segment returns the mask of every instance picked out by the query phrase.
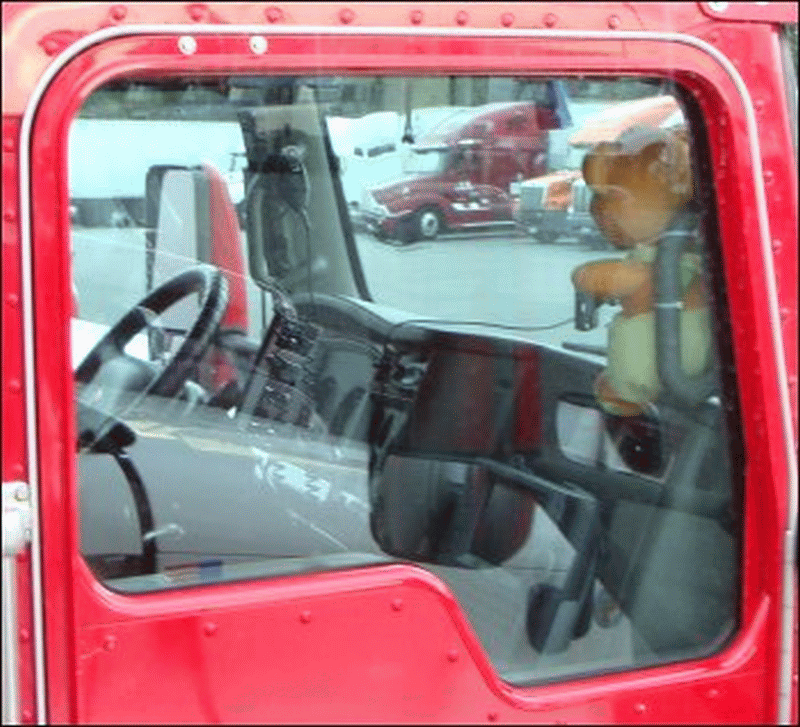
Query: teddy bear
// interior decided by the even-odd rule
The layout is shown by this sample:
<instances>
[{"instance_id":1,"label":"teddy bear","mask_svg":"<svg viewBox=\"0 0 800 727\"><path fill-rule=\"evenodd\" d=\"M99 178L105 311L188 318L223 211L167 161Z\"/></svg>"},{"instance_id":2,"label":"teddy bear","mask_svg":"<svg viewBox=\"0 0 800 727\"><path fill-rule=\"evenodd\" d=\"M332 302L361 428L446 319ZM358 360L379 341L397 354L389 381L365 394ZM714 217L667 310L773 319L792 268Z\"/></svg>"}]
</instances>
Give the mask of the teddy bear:
<instances>
[{"instance_id":1,"label":"teddy bear","mask_svg":"<svg viewBox=\"0 0 800 727\"><path fill-rule=\"evenodd\" d=\"M628 251L624 258L596 261L576 267L571 276L576 289L594 298L598 303L618 301L622 307L609 326L606 369L596 378L594 394L599 404L608 414L625 417L639 415L648 411L662 389L657 370L654 301L654 265L660 236L684 209L694 194L689 145L685 130L666 130L637 126L624 131L615 141L598 143L583 161L583 177L594 195L589 209L599 228L616 248ZM711 333L707 298L702 281L700 255L685 250L680 261L683 296L680 326L682 366L687 377L699 375L707 368L710 359Z\"/></svg>"}]
</instances>

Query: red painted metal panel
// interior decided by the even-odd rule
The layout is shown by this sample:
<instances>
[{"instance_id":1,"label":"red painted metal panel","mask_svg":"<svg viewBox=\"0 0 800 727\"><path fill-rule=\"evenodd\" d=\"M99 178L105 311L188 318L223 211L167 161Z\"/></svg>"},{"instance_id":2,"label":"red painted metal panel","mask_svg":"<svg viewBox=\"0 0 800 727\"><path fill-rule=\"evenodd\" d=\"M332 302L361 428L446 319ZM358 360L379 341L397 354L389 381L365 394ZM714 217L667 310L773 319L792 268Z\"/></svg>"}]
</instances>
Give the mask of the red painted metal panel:
<instances>
[{"instance_id":1,"label":"red painted metal panel","mask_svg":"<svg viewBox=\"0 0 800 727\"><path fill-rule=\"evenodd\" d=\"M711 18L724 21L749 21L767 23L798 23L798 8L796 3L790 2L718 2L716 3L700 3L701 10Z\"/></svg>"},{"instance_id":2,"label":"red painted metal panel","mask_svg":"<svg viewBox=\"0 0 800 727\"><path fill-rule=\"evenodd\" d=\"M776 633L780 576L779 543L786 501L781 487L786 478L764 282L742 105L729 79L709 57L694 49L646 42L596 41L559 41L558 54L546 42L472 39L272 38L269 58L252 59L244 39L201 39L197 56L188 59L175 53L175 38L111 41L71 63L48 90L33 135L34 280L39 423L50 718L59 721L280 721L383 720L644 722L649 721L763 721L773 718L777 655ZM744 579L741 628L733 642L717 656L686 663L535 688L512 688L498 680L453 598L435 578L415 568L400 566L130 597L111 594L95 582L78 555L76 484L67 326L70 304L65 134L70 116L91 85L120 70L277 72L299 68L436 69L441 72L501 69L511 72L605 71L658 73L668 57L680 80L695 91L709 121L723 245L737 369L753 373L739 379L747 462ZM777 107L764 140L764 163L781 189L792 189L788 163L779 159L790 131ZM769 207L772 226L787 242L776 258L782 282L796 277L796 219L782 217L776 202ZM738 58L752 58L770 39L730 25L721 32L709 24L703 33L717 33L717 46ZM19 106L44 64L38 57L29 74L9 94L9 104ZM109 8L75 11L74 27L90 28ZM286 17L321 18L333 5L312 9L296 6L279 11ZM183 20L184 6L153 6L153 19ZM47 10L24 29L53 30L53 11ZM739 69L748 84L757 89L759 68L740 62ZM575 11L559 5L558 21L582 22ZM353 12L356 23L379 12L366 4ZM469 17L499 12L480 5ZM600 12L590 11L584 27L592 27ZM132 22L145 10L132 6L128 19ZM639 7L639 15L652 20L656 12Z\"/></svg>"},{"instance_id":3,"label":"red painted metal panel","mask_svg":"<svg viewBox=\"0 0 800 727\"><path fill-rule=\"evenodd\" d=\"M220 722L373 721L426 722L443 721L566 722L601 723L653 721L738 722L763 712L763 694L757 687L763 675L770 604L765 600L734 646L715 659L526 690L508 687L498 679L453 597L435 577L413 566L385 566L344 573L199 588L183 593L157 593L132 598L104 590L81 564L78 568L78 609L94 611L91 622L79 629L79 714L82 721L121 722L133 715L145 722L198 721Z\"/></svg>"},{"instance_id":4,"label":"red painted metal panel","mask_svg":"<svg viewBox=\"0 0 800 727\"><path fill-rule=\"evenodd\" d=\"M2 202L3 218L2 245L2 371L0 378L2 385L2 480L6 481L27 481L27 452L22 327L22 300L20 260L18 158L20 117L4 116L2 124L3 166ZM24 723L33 723L35 716L35 702L30 550L26 550L17 557L17 631L14 636L17 640L18 650L20 707L19 714Z\"/></svg>"},{"instance_id":5,"label":"red painted metal panel","mask_svg":"<svg viewBox=\"0 0 800 727\"><path fill-rule=\"evenodd\" d=\"M3 213L2 248L2 384L3 388L2 405L2 481L21 480L26 478L24 387L20 257L18 163L20 117L4 116L2 124L3 151L2 208Z\"/></svg>"}]
</instances>

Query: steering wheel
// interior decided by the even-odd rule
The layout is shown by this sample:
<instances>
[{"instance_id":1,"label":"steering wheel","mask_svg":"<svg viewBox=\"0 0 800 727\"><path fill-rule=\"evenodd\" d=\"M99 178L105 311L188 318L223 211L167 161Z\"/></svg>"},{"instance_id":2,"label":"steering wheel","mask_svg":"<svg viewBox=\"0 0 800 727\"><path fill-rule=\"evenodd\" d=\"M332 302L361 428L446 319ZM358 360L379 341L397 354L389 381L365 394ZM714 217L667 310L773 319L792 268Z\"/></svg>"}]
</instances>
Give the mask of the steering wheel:
<instances>
[{"instance_id":1,"label":"steering wheel","mask_svg":"<svg viewBox=\"0 0 800 727\"><path fill-rule=\"evenodd\" d=\"M165 397L173 397L180 393L196 365L207 352L227 306L228 298L227 282L220 271L209 265L201 265L189 269L167 281L152 291L124 315L88 353L75 372L76 381L86 384L107 385L113 392L108 392L112 398L118 398L123 391L137 391ZM137 334L146 328L152 319L192 294L198 294L200 299L200 311L181 346L161 371L153 364L126 354L124 348Z\"/></svg>"}]
</instances>

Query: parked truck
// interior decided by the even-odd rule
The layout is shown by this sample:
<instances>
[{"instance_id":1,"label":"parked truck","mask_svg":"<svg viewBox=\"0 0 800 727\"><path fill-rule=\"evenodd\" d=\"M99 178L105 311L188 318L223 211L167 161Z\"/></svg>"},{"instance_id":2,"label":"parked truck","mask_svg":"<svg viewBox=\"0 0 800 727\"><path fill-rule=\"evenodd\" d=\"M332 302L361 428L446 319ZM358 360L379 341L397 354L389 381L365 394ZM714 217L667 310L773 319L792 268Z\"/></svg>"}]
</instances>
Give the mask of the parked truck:
<instances>
[{"instance_id":1,"label":"parked truck","mask_svg":"<svg viewBox=\"0 0 800 727\"><path fill-rule=\"evenodd\" d=\"M419 139L409 149L405 160L402 178L370 189L360 214L369 229L379 236L406 242L435 239L442 231L471 229L512 222L509 186L512 182L539 173L547 167L548 131L569 124L562 92L557 83L550 83L545 86L549 99L539 102L500 102L462 110L451 115Z\"/></svg>"},{"instance_id":2,"label":"parked truck","mask_svg":"<svg viewBox=\"0 0 800 727\"><path fill-rule=\"evenodd\" d=\"M514 221L537 242L549 244L566 239L597 249L606 249L608 245L592 216L590 208L592 194L585 184L581 170L582 157L595 145L601 142L613 142L624 131L635 126L669 129L681 127L684 121L681 109L670 94L610 104L608 108L588 118L568 139L570 150L568 160L571 164L570 168L555 170L541 176L524 180L516 186L512 204Z\"/></svg>"}]
</instances>

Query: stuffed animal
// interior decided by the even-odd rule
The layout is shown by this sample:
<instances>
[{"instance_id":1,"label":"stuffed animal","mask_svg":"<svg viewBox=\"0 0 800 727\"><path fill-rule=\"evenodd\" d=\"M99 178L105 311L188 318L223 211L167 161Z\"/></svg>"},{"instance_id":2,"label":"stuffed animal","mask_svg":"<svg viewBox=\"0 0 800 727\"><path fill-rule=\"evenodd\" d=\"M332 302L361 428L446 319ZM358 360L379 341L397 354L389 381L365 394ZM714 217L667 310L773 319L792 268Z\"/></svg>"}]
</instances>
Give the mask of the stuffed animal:
<instances>
[{"instance_id":1,"label":"stuffed animal","mask_svg":"<svg viewBox=\"0 0 800 727\"><path fill-rule=\"evenodd\" d=\"M583 178L594 193L590 210L600 229L614 246L629 253L622 259L604 260L582 265L572 272L572 281L576 288L600 302L620 301L622 310L613 319L609 331L607 366L595 382L595 395L602 407L611 414L629 416L641 414L662 390L656 364L656 345L654 303L654 266L659 238L694 194L688 141L684 131L666 131L644 127L634 127L624 132L613 142L601 142L586 156L583 166ZM681 260L682 308L680 324L682 366L688 376L698 375L707 367L710 356L711 331L706 298L701 279L699 255L684 251Z\"/></svg>"}]
</instances>

